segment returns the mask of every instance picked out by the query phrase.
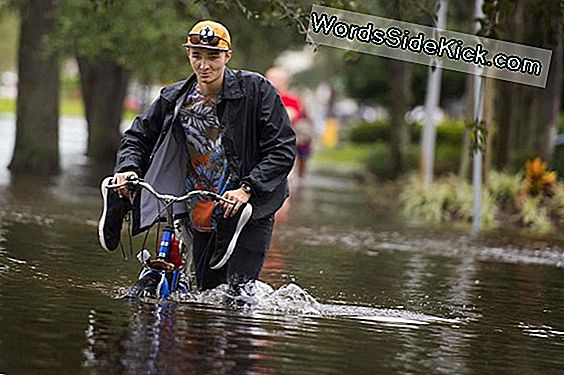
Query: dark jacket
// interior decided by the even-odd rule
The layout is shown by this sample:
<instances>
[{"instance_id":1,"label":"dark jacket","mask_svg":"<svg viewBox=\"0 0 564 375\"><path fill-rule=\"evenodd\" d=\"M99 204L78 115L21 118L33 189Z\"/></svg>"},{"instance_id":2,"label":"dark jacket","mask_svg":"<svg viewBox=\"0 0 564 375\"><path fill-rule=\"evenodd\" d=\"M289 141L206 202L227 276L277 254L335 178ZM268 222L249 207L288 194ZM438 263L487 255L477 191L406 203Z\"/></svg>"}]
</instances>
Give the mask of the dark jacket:
<instances>
[{"instance_id":1,"label":"dark jacket","mask_svg":"<svg viewBox=\"0 0 564 375\"><path fill-rule=\"evenodd\" d=\"M279 209L288 195L287 176L292 168L295 156L296 140L287 113L275 88L261 75L251 72L225 68L222 97L217 107L218 117L224 132L223 143L230 170L232 183L237 186L244 181L252 187L251 203L254 209L253 218L258 219L271 215ZM159 96L145 113L136 117L130 129L125 132L118 150L115 172L134 171L141 175L160 192L179 195L183 194L188 156L184 134L175 119L186 92L196 78L194 74L186 80L164 87ZM158 218L158 207L146 198L140 202L140 215L145 217L134 221L134 235L144 230ZM180 213L186 208L180 207L174 211Z\"/></svg>"}]
</instances>

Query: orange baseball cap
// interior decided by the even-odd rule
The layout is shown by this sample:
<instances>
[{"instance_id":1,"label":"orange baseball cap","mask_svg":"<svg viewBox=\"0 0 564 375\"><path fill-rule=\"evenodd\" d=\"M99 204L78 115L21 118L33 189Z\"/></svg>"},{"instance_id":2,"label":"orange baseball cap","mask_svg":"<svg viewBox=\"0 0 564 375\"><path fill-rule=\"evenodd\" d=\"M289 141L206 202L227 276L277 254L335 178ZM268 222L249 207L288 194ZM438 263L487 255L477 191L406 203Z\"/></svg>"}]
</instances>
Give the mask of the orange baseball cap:
<instances>
[{"instance_id":1,"label":"orange baseball cap","mask_svg":"<svg viewBox=\"0 0 564 375\"><path fill-rule=\"evenodd\" d=\"M231 41L229 32L225 26L217 22L209 20L199 21L196 25L195 24L188 34L187 41L183 46L187 48L191 47L198 48L203 48L216 50L227 51L231 49Z\"/></svg>"}]
</instances>

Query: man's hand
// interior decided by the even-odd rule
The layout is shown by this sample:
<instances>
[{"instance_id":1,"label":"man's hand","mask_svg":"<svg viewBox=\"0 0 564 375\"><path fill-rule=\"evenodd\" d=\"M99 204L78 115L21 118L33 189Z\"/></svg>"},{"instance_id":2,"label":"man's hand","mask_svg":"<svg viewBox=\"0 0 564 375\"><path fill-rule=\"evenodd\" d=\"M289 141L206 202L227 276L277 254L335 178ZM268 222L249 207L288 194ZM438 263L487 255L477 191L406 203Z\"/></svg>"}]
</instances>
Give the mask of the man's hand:
<instances>
[{"instance_id":1,"label":"man's hand","mask_svg":"<svg viewBox=\"0 0 564 375\"><path fill-rule=\"evenodd\" d=\"M250 194L244 191L243 189L239 188L240 189L226 191L222 197L235 202L237 202L233 205L223 201L219 201L219 205L224 211L224 218L233 217L238 211L243 204L247 202L250 198Z\"/></svg>"},{"instance_id":2,"label":"man's hand","mask_svg":"<svg viewBox=\"0 0 564 375\"><path fill-rule=\"evenodd\" d=\"M116 173L113 178L112 183L115 184L121 184L125 183L127 179L132 177L137 178L139 178L138 177L136 173L132 171L127 171L129 172ZM130 198L130 192L127 186L123 186L121 187L116 189L119 197L121 198L125 197Z\"/></svg>"}]
</instances>

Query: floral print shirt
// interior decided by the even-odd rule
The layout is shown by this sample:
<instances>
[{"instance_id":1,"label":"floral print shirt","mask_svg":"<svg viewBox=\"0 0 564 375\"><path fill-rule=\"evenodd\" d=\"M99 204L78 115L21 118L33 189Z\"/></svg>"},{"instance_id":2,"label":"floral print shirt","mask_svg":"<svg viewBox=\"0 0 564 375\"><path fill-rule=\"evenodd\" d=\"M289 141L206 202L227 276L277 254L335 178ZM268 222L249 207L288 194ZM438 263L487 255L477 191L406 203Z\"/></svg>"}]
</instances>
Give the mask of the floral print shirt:
<instances>
[{"instance_id":1,"label":"floral print shirt","mask_svg":"<svg viewBox=\"0 0 564 375\"><path fill-rule=\"evenodd\" d=\"M179 119L186 136L189 159L186 180L186 191L201 190L212 191L221 195L229 188L229 171L228 164L222 144L222 127L217 116L216 107L221 95L204 95L196 81L187 94L184 105L180 108ZM212 202L195 199L190 203L192 210L192 224L195 229L202 231L210 231L216 229L215 216L221 214L221 209Z\"/></svg>"}]
</instances>

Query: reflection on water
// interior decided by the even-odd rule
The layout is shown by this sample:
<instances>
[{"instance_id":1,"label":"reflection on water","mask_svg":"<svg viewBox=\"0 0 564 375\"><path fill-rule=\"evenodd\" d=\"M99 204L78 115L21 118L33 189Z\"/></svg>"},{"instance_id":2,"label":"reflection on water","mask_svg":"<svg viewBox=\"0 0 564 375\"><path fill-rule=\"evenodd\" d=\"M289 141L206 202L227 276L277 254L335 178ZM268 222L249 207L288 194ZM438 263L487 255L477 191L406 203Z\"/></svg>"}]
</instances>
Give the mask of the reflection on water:
<instances>
[{"instance_id":1,"label":"reflection on water","mask_svg":"<svg viewBox=\"0 0 564 375\"><path fill-rule=\"evenodd\" d=\"M133 260L125 261L120 251L109 255L98 248L95 230L100 209L98 183L107 170L94 170L83 156L85 137L83 121L64 120L61 142L63 174L51 179L11 176L6 169L13 145L13 119L0 117L0 345L0 374L119 373L177 374L194 373L248 374L487 373L553 373L561 371L564 334L564 281L562 244L555 241L498 234L473 239L452 228L429 229L408 227L396 214L370 211L355 180L313 175L300 187L295 184L291 201L278 216L273 241L261 279L259 305L253 309L236 310L221 304L221 289L205 293L180 296L172 303L114 299L115 293L132 284L139 267L127 249L124 254ZM143 240L134 238L133 247L138 250Z\"/></svg>"},{"instance_id":2,"label":"reflection on water","mask_svg":"<svg viewBox=\"0 0 564 375\"><path fill-rule=\"evenodd\" d=\"M262 283L259 287L260 302L257 307L250 309L235 309L221 306L221 289L177 299L177 303L156 303L130 302L129 320L126 326L114 327L108 312L90 311L86 333L88 345L85 350L85 366L103 373L117 370L127 373L167 373L180 374L195 371L206 373L296 373L341 372L346 370L341 363L346 338L350 337L349 345L356 346L360 343L354 337L372 333L383 335L393 335L401 332L405 336L417 337L419 326L434 325L437 330L456 330L461 322L457 319L445 319L407 311L340 305L325 305L318 302L304 290L295 284L290 284L275 290ZM358 363L352 367L363 373L379 362L372 358L370 363ZM369 358L377 354L369 349L355 355ZM110 353L108 347L118 351ZM354 358L349 358L347 362L354 362ZM323 343L323 347L315 346Z\"/></svg>"}]
</instances>

